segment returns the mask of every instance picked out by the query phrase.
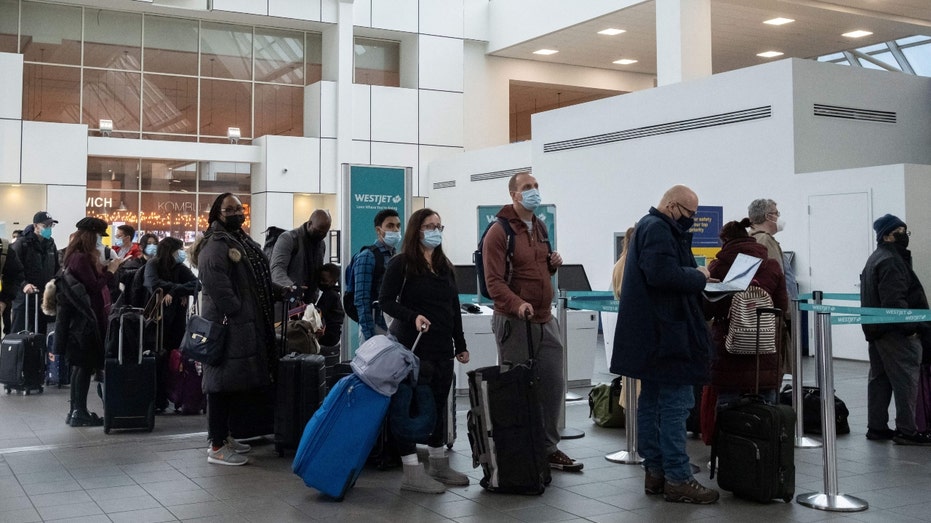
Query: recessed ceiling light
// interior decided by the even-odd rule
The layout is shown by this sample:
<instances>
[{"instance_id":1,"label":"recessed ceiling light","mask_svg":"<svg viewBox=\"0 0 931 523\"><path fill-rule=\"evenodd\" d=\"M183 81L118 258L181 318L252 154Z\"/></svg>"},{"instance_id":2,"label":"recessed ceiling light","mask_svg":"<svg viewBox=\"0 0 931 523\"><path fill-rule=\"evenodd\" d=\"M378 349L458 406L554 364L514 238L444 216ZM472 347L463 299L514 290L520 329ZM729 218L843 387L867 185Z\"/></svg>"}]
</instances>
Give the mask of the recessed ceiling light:
<instances>
[{"instance_id":1,"label":"recessed ceiling light","mask_svg":"<svg viewBox=\"0 0 931 523\"><path fill-rule=\"evenodd\" d=\"M629 65L635 63L639 62L638 61L633 59L620 59L612 62L613 64L624 65Z\"/></svg>"},{"instance_id":2,"label":"recessed ceiling light","mask_svg":"<svg viewBox=\"0 0 931 523\"><path fill-rule=\"evenodd\" d=\"M776 51L765 51L767 52L758 53L757 56L767 58L771 58L779 56L781 56L785 53L777 51Z\"/></svg>"},{"instance_id":3,"label":"recessed ceiling light","mask_svg":"<svg viewBox=\"0 0 931 523\"><path fill-rule=\"evenodd\" d=\"M863 30L856 30L846 33L842 34L842 36L850 38L860 38L874 34L872 32Z\"/></svg>"},{"instance_id":4,"label":"recessed ceiling light","mask_svg":"<svg viewBox=\"0 0 931 523\"><path fill-rule=\"evenodd\" d=\"M557 50L545 49L540 49L538 50L533 52L533 54L542 55L552 55L558 53L558 51Z\"/></svg>"},{"instance_id":5,"label":"recessed ceiling light","mask_svg":"<svg viewBox=\"0 0 931 523\"><path fill-rule=\"evenodd\" d=\"M626 32L626 30L613 28L609 28L601 31L598 31L598 35L599 34L610 36L614 36Z\"/></svg>"},{"instance_id":6,"label":"recessed ceiling light","mask_svg":"<svg viewBox=\"0 0 931 523\"><path fill-rule=\"evenodd\" d=\"M779 26L777 25L782 25L794 22L796 20L781 17L777 17L763 22L765 24L774 25Z\"/></svg>"}]
</instances>

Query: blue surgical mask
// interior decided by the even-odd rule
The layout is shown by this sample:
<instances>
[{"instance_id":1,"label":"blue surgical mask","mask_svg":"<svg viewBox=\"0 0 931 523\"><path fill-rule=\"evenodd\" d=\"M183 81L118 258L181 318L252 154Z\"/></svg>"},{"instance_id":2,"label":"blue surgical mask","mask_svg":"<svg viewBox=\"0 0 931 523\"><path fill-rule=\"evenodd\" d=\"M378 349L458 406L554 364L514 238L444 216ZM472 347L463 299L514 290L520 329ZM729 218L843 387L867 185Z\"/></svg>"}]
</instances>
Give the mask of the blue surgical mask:
<instances>
[{"instance_id":1,"label":"blue surgical mask","mask_svg":"<svg viewBox=\"0 0 931 523\"><path fill-rule=\"evenodd\" d=\"M52 235L52 228L48 226L47 226L45 227L44 227L40 233L40 234L43 238L50 239Z\"/></svg>"},{"instance_id":2,"label":"blue surgical mask","mask_svg":"<svg viewBox=\"0 0 931 523\"><path fill-rule=\"evenodd\" d=\"M386 231L384 235L384 242L392 248L396 248L401 242L402 237L400 231Z\"/></svg>"},{"instance_id":3,"label":"blue surgical mask","mask_svg":"<svg viewBox=\"0 0 931 523\"><path fill-rule=\"evenodd\" d=\"M144 250L145 255L150 257L154 257L156 255L157 251L157 245L155 244L147 244Z\"/></svg>"},{"instance_id":4,"label":"blue surgical mask","mask_svg":"<svg viewBox=\"0 0 931 523\"><path fill-rule=\"evenodd\" d=\"M442 232L437 230L431 231L424 231L422 240L421 241L424 246L430 248L435 248L441 245L442 241Z\"/></svg>"},{"instance_id":5,"label":"blue surgical mask","mask_svg":"<svg viewBox=\"0 0 931 523\"><path fill-rule=\"evenodd\" d=\"M112 246L115 247L121 247L123 246L123 242L122 238L116 237L114 237L112 241Z\"/></svg>"},{"instance_id":6,"label":"blue surgical mask","mask_svg":"<svg viewBox=\"0 0 931 523\"><path fill-rule=\"evenodd\" d=\"M184 263L186 259L186 252L182 250L177 250L174 255L174 258L177 263Z\"/></svg>"},{"instance_id":7,"label":"blue surgical mask","mask_svg":"<svg viewBox=\"0 0 931 523\"><path fill-rule=\"evenodd\" d=\"M529 211L533 211L540 205L541 201L541 197L538 189L534 188L533 189L529 189L522 192L522 198L521 203L524 208Z\"/></svg>"}]
</instances>

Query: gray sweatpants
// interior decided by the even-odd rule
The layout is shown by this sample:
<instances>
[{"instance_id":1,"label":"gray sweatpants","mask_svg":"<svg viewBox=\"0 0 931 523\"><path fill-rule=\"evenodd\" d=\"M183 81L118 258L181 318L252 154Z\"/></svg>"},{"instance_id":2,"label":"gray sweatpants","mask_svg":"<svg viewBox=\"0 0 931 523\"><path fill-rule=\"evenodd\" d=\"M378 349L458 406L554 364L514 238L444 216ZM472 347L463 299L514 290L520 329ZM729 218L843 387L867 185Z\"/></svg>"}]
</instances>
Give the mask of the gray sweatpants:
<instances>
[{"instance_id":1,"label":"gray sweatpants","mask_svg":"<svg viewBox=\"0 0 931 523\"><path fill-rule=\"evenodd\" d=\"M868 348L870 367L868 381L868 428L880 430L888 427L888 410L890 402L894 397L896 410L895 429L907 434L914 434L916 430L916 408L918 389L919 368L922 351L918 336L906 337L899 333L889 333L869 343Z\"/></svg>"},{"instance_id":2,"label":"gray sweatpants","mask_svg":"<svg viewBox=\"0 0 931 523\"><path fill-rule=\"evenodd\" d=\"M540 387L547 455L557 451L560 438L558 427L559 418L565 398L565 383L563 373L563 352L557 319L553 318L548 322L543 324L531 323L531 333L537 374L541 382ZM492 319L492 330L495 336L500 364L512 363L517 364L522 363L528 359L528 346L526 322L522 320L495 312Z\"/></svg>"}]
</instances>

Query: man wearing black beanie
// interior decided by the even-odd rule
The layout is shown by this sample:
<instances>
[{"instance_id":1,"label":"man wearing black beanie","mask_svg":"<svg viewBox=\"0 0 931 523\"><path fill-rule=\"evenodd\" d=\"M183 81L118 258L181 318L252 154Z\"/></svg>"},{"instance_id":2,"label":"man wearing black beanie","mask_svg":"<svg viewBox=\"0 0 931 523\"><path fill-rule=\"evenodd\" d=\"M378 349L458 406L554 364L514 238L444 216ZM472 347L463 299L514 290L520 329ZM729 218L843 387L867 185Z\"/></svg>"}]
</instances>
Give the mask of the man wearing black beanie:
<instances>
[{"instance_id":1,"label":"man wearing black beanie","mask_svg":"<svg viewBox=\"0 0 931 523\"><path fill-rule=\"evenodd\" d=\"M916 431L916 409L919 369L922 350L917 331L924 324L914 323L862 324L868 345L870 366L868 382L868 427L866 438L872 440L891 440L900 445L931 445L931 433ZM905 223L895 215L885 214L872 224L877 235L877 248L867 261L861 275L861 307L928 309L928 301L923 288L912 268L911 252L907 249L910 234ZM895 430L888 428L888 406L894 396L896 409Z\"/></svg>"}]
</instances>

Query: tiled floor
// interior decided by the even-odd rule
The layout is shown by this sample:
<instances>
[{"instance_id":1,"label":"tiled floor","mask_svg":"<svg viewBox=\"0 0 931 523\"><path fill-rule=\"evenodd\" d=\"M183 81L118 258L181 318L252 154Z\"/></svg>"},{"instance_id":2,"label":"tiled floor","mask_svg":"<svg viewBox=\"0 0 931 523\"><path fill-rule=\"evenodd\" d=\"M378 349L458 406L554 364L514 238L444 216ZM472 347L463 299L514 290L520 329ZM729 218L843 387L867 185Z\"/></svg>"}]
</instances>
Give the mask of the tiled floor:
<instances>
[{"instance_id":1,"label":"tiled floor","mask_svg":"<svg viewBox=\"0 0 931 523\"><path fill-rule=\"evenodd\" d=\"M478 487L479 469L473 469L464 426L467 398L459 398L459 436L451 455L454 466L473 477L472 486L451 489L441 496L399 492L400 471L366 470L343 502L335 502L307 487L290 470L290 459L279 459L270 444L256 446L246 467L226 467L206 464L205 417L159 416L153 434L127 432L104 435L100 428L68 428L64 423L68 391L54 389L32 396L0 396L0 523L62 520L132 522L182 521L255 522L303 521L430 522L527 522L567 521L620 522L705 520L724 521L816 521L829 519L857 521L931 521L931 448L902 447L886 442L869 442L864 438L867 364L839 360L835 365L835 387L850 409L851 434L838 437L837 454L839 489L870 502L868 511L844 514L809 509L796 503L755 504L724 493L719 503L708 506L675 505L643 494L643 473L638 466L612 464L604 456L625 447L624 429L600 429L589 422L587 401L567 404L567 426L585 430L584 438L563 441L562 449L585 464L584 473L553 473L553 483L542 496L530 497L489 494ZM823 491L821 448L796 450L797 493ZM710 485L706 466L710 452L699 440L689 440L691 460L703 468L695 477ZM603 359L596 358L595 381L607 381ZM814 360L805 361L809 377ZM93 395L97 412L102 409Z\"/></svg>"}]
</instances>

